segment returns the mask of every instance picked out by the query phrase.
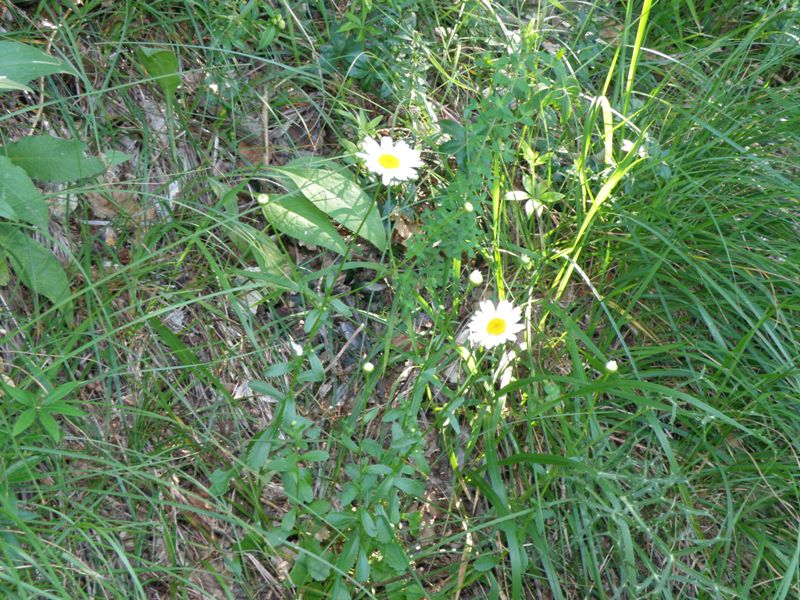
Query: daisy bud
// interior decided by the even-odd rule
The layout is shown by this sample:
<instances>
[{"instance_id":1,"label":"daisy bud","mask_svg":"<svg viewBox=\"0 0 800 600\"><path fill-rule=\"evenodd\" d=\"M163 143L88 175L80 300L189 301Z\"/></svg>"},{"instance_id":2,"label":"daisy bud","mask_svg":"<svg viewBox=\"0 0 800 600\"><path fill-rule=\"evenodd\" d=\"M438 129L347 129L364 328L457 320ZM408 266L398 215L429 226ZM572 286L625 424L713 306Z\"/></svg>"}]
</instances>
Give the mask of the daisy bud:
<instances>
[{"instance_id":1,"label":"daisy bud","mask_svg":"<svg viewBox=\"0 0 800 600\"><path fill-rule=\"evenodd\" d=\"M474 286L478 286L482 284L484 280L481 272L477 270L473 270L470 274L468 278L470 284Z\"/></svg>"},{"instance_id":2,"label":"daisy bud","mask_svg":"<svg viewBox=\"0 0 800 600\"><path fill-rule=\"evenodd\" d=\"M362 370L365 374L369 374L373 372L375 368L374 364L368 361L362 364Z\"/></svg>"},{"instance_id":3,"label":"daisy bud","mask_svg":"<svg viewBox=\"0 0 800 600\"><path fill-rule=\"evenodd\" d=\"M268 194L263 193L258 195L257 194L256 199L258 203L259 204L263 205L268 203L270 199Z\"/></svg>"},{"instance_id":4,"label":"daisy bud","mask_svg":"<svg viewBox=\"0 0 800 600\"><path fill-rule=\"evenodd\" d=\"M468 201L464 203L463 207L465 211L469 213L474 211L474 207L472 203Z\"/></svg>"},{"instance_id":5,"label":"daisy bud","mask_svg":"<svg viewBox=\"0 0 800 600\"><path fill-rule=\"evenodd\" d=\"M610 373L614 373L618 371L618 366L617 362L613 360L610 360L605 363L605 368L606 372Z\"/></svg>"}]
</instances>

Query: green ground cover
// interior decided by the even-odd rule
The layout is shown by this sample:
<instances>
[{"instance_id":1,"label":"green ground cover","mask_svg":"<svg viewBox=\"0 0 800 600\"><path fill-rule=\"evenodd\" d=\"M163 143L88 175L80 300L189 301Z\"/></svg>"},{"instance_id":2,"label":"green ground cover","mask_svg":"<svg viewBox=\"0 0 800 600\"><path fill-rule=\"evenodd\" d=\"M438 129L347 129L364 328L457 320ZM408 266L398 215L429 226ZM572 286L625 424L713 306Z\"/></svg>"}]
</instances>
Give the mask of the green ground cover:
<instances>
[{"instance_id":1,"label":"green ground cover","mask_svg":"<svg viewBox=\"0 0 800 600\"><path fill-rule=\"evenodd\" d=\"M0 4L0 42L18 42L55 58L58 68L0 93L0 592L2 598L301 598L305 599L792 598L800 596L800 101L800 9L796 1L664 0L633 2L452 0L84 2ZM357 155L367 137L403 140L422 154L416 178L384 185ZM469 342L469 325L481 302L506 299L520 309L524 328L515 341L487 349ZM84 143L61 148L25 146L43 135ZM47 214L25 213L20 189L47 203ZM0 56L0 74L10 67L11 45ZM43 68L28 57L13 69Z\"/></svg>"}]
</instances>

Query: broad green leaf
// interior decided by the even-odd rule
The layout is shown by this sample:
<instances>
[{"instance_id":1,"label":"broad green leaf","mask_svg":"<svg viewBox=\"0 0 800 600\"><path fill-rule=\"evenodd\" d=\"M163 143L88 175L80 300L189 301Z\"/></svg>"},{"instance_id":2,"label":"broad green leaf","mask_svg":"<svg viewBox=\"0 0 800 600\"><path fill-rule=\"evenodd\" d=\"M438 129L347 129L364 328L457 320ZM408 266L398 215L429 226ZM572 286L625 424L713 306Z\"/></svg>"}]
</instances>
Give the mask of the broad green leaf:
<instances>
[{"instance_id":1,"label":"broad green leaf","mask_svg":"<svg viewBox=\"0 0 800 600\"><path fill-rule=\"evenodd\" d=\"M354 575L354 579L358 582L365 582L370 576L371 567L366 553L363 548L359 550L358 557Z\"/></svg>"},{"instance_id":2,"label":"broad green leaf","mask_svg":"<svg viewBox=\"0 0 800 600\"><path fill-rule=\"evenodd\" d=\"M73 381L61 385L55 388L46 395L42 402L43 405L48 406L53 404L63 399L80 387L86 384L82 381Z\"/></svg>"},{"instance_id":3,"label":"broad green leaf","mask_svg":"<svg viewBox=\"0 0 800 600\"><path fill-rule=\"evenodd\" d=\"M483 555L476 559L473 563L473 568L478 572L485 572L490 570L494 568L500 562L499 558L495 555L487 554L488 555Z\"/></svg>"},{"instance_id":4,"label":"broad green leaf","mask_svg":"<svg viewBox=\"0 0 800 600\"><path fill-rule=\"evenodd\" d=\"M262 194L257 197L266 219L276 230L295 238L305 243L324 247L343 255L348 251L346 244L324 213L314 206L310 201L298 194L289 194L278 196L269 196Z\"/></svg>"},{"instance_id":5,"label":"broad green leaf","mask_svg":"<svg viewBox=\"0 0 800 600\"><path fill-rule=\"evenodd\" d=\"M5 251L0 247L0 287L5 286L9 283L10 279L10 273L7 259Z\"/></svg>"},{"instance_id":6,"label":"broad green leaf","mask_svg":"<svg viewBox=\"0 0 800 600\"><path fill-rule=\"evenodd\" d=\"M60 441L61 433L58 424L52 415L45 411L39 411L39 420L45 430L52 439L56 442Z\"/></svg>"},{"instance_id":7,"label":"broad green leaf","mask_svg":"<svg viewBox=\"0 0 800 600\"><path fill-rule=\"evenodd\" d=\"M57 414L66 416L81 417L86 417L86 413L84 411L73 404L69 404L64 401L60 401L48 405L47 410L52 414Z\"/></svg>"},{"instance_id":8,"label":"broad green leaf","mask_svg":"<svg viewBox=\"0 0 800 600\"><path fill-rule=\"evenodd\" d=\"M384 559L389 566L398 573L404 572L409 567L409 559L402 547L396 542L393 541L384 547Z\"/></svg>"},{"instance_id":9,"label":"broad green leaf","mask_svg":"<svg viewBox=\"0 0 800 600\"><path fill-rule=\"evenodd\" d=\"M210 475L209 480L210 481L209 492L212 496L218 497L226 493L229 487L230 481L236 474L236 468L231 468L229 469L217 469Z\"/></svg>"},{"instance_id":10,"label":"broad green leaf","mask_svg":"<svg viewBox=\"0 0 800 600\"><path fill-rule=\"evenodd\" d=\"M298 460L302 461L311 462L323 462L329 459L329 452L322 450L312 450L301 454Z\"/></svg>"},{"instance_id":11,"label":"broad green leaf","mask_svg":"<svg viewBox=\"0 0 800 600\"><path fill-rule=\"evenodd\" d=\"M9 144L0 150L0 154L6 155L13 163L26 171L30 177L47 182L68 182L98 175L106 171L106 165L98 158L85 156L85 144L76 140L66 140L46 135L40 136L30 136Z\"/></svg>"},{"instance_id":12,"label":"broad green leaf","mask_svg":"<svg viewBox=\"0 0 800 600\"><path fill-rule=\"evenodd\" d=\"M134 155L115 150L107 150L102 153L102 159L108 168L109 167L118 165L128 161L135 157Z\"/></svg>"},{"instance_id":13,"label":"broad green leaf","mask_svg":"<svg viewBox=\"0 0 800 600\"><path fill-rule=\"evenodd\" d=\"M0 75L0 91L8 90L9 91L23 91L32 92L33 90L29 87L25 85L18 82L12 80L4 76Z\"/></svg>"},{"instance_id":14,"label":"broad green leaf","mask_svg":"<svg viewBox=\"0 0 800 600\"><path fill-rule=\"evenodd\" d=\"M17 419L12 430L12 436L15 437L29 428L35 420L37 412L36 408L29 408L22 412Z\"/></svg>"},{"instance_id":15,"label":"broad green leaf","mask_svg":"<svg viewBox=\"0 0 800 600\"><path fill-rule=\"evenodd\" d=\"M47 206L44 198L23 169L15 165L5 156L0 156L0 216L12 220L21 220L32 224L43 230L47 229L49 215Z\"/></svg>"},{"instance_id":16,"label":"broad green leaf","mask_svg":"<svg viewBox=\"0 0 800 600\"><path fill-rule=\"evenodd\" d=\"M342 174L332 170L318 167L294 166L292 162L288 166L274 170L280 178L290 180L304 196L336 222L370 242L381 251L385 251L387 246L386 234L376 206L372 199L355 183Z\"/></svg>"},{"instance_id":17,"label":"broad green leaf","mask_svg":"<svg viewBox=\"0 0 800 600\"><path fill-rule=\"evenodd\" d=\"M66 275L60 264L49 251L22 232L15 226L5 223L0 223L0 244L11 258L13 269L25 285L35 292L44 296L56 305L69 316L71 316L71 302L64 302L70 294L69 283Z\"/></svg>"},{"instance_id":18,"label":"broad green leaf","mask_svg":"<svg viewBox=\"0 0 800 600\"><path fill-rule=\"evenodd\" d=\"M377 536L377 528L375 522L372 517L367 511L362 509L360 513L361 524L365 532L369 537L373 538Z\"/></svg>"},{"instance_id":19,"label":"broad green leaf","mask_svg":"<svg viewBox=\"0 0 800 600\"><path fill-rule=\"evenodd\" d=\"M169 50L161 48L155 48L143 47L138 49L137 56L139 61L149 76L153 78L161 88L170 103L174 101L176 91L181 82L179 74L179 69L178 60L175 54Z\"/></svg>"},{"instance_id":20,"label":"broad green leaf","mask_svg":"<svg viewBox=\"0 0 800 600\"><path fill-rule=\"evenodd\" d=\"M73 68L60 60L49 55L34 47L11 41L0 41L0 89L28 89L24 84L39 77L61 72L75 73Z\"/></svg>"},{"instance_id":21,"label":"broad green leaf","mask_svg":"<svg viewBox=\"0 0 800 600\"><path fill-rule=\"evenodd\" d=\"M315 581L324 581L330 576L331 570L328 553L323 553L320 543L313 537L304 542L303 547L308 553L306 556L306 565L308 569L308 573Z\"/></svg>"}]
</instances>

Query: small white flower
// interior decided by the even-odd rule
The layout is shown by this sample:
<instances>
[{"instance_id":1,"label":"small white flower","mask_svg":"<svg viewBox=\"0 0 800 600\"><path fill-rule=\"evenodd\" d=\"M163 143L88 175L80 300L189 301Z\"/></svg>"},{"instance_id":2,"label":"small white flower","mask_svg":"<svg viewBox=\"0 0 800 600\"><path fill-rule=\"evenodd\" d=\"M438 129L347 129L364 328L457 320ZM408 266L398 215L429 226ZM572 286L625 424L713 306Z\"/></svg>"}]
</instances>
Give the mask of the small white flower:
<instances>
[{"instance_id":1,"label":"small white flower","mask_svg":"<svg viewBox=\"0 0 800 600\"><path fill-rule=\"evenodd\" d=\"M514 341L518 332L525 328L521 321L521 310L507 301L500 301L496 306L490 301L482 301L479 309L473 316L468 325L470 332L469 338L472 343L488 348L492 348L508 341Z\"/></svg>"},{"instance_id":2,"label":"small white flower","mask_svg":"<svg viewBox=\"0 0 800 600\"><path fill-rule=\"evenodd\" d=\"M605 370L609 373L614 373L618 371L618 366L617 362L613 360L610 360L605 363Z\"/></svg>"},{"instance_id":3,"label":"small white flower","mask_svg":"<svg viewBox=\"0 0 800 600\"><path fill-rule=\"evenodd\" d=\"M463 207L465 211L469 213L474 211L474 205L470 202L468 201L464 203Z\"/></svg>"},{"instance_id":4,"label":"small white flower","mask_svg":"<svg viewBox=\"0 0 800 600\"><path fill-rule=\"evenodd\" d=\"M384 136L379 143L369 136L364 140L362 152L357 153L358 157L364 160L366 168L370 171L381 176L384 185L388 185L406 180L416 179L418 175L416 169L422 166L420 152L409 147L405 141L393 142L391 138Z\"/></svg>"},{"instance_id":5,"label":"small white flower","mask_svg":"<svg viewBox=\"0 0 800 600\"><path fill-rule=\"evenodd\" d=\"M368 361L362 364L362 370L365 374L369 374L373 372L375 368L374 364Z\"/></svg>"},{"instance_id":6,"label":"small white flower","mask_svg":"<svg viewBox=\"0 0 800 600\"><path fill-rule=\"evenodd\" d=\"M470 283L475 286L478 286L482 284L484 279L482 274L479 270L475 270L470 273L468 278Z\"/></svg>"}]
</instances>

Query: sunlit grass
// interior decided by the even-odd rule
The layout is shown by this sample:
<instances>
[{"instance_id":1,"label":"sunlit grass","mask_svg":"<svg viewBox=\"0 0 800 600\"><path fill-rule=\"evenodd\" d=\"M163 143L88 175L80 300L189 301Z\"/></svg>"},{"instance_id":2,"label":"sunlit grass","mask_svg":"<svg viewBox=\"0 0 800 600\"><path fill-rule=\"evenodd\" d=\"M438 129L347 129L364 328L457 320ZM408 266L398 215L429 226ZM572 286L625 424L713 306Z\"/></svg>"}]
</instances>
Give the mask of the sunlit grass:
<instances>
[{"instance_id":1,"label":"sunlit grass","mask_svg":"<svg viewBox=\"0 0 800 600\"><path fill-rule=\"evenodd\" d=\"M281 4L259 19L228 2L170 2L52 8L12 13L14 27L39 40L52 35L52 51L81 66L79 84L47 82L45 116L61 134L138 155L124 179L96 184L109 200L130 199L148 218L116 206L103 226L83 195L70 219L54 224L54 238L65 240L78 317L72 324L13 285L3 289L2 370L19 386L82 381L76 398L89 417L61 421L65 440L56 446L41 430L11 437L17 410L7 403L0 413L2 452L0 593L10 598L288 597L319 598L789 598L799 593L798 485L800 283L796 8L786 3L542 3L538 8L486 2L394 2ZM312 153L339 160L377 201L395 242L384 256L354 244L346 259L273 236L292 265L286 273L253 274L256 266L270 263L255 193L274 183L258 162L266 154L273 163ZM424 150L419 179L386 189L353 156L365 136L392 135ZM467 322L483 300L507 299L523 309L524 345L485 351L467 344ZM184 76L172 124L158 119L162 98L129 57L140 44L169 46L179 55ZM4 117L12 134L38 109L35 99ZM536 199L539 210L525 211L525 196ZM45 32L42 16L61 26Z\"/></svg>"}]
</instances>

